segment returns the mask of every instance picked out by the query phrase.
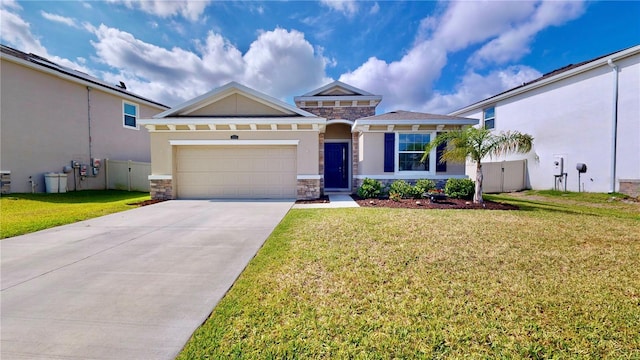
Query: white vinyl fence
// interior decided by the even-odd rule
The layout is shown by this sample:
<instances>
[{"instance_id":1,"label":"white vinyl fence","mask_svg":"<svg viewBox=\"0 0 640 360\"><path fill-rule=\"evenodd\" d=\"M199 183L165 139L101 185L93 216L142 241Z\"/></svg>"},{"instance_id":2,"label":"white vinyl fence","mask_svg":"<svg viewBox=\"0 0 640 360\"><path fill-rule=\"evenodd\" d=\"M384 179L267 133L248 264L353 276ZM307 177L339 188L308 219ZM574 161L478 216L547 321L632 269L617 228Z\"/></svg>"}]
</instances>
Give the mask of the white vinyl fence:
<instances>
[{"instance_id":1,"label":"white vinyl fence","mask_svg":"<svg viewBox=\"0 0 640 360\"><path fill-rule=\"evenodd\" d=\"M487 162L482 162L483 178L483 192L488 193L510 192L523 190L527 188L526 175L526 160L519 160L517 161ZM475 178L476 164L467 165L467 173L473 181Z\"/></svg>"},{"instance_id":2,"label":"white vinyl fence","mask_svg":"<svg viewBox=\"0 0 640 360\"><path fill-rule=\"evenodd\" d=\"M148 177L151 173L151 163L128 161L120 161L107 159L105 162L105 167L107 182L107 188L111 189L146 192L150 191L150 185Z\"/></svg>"}]
</instances>

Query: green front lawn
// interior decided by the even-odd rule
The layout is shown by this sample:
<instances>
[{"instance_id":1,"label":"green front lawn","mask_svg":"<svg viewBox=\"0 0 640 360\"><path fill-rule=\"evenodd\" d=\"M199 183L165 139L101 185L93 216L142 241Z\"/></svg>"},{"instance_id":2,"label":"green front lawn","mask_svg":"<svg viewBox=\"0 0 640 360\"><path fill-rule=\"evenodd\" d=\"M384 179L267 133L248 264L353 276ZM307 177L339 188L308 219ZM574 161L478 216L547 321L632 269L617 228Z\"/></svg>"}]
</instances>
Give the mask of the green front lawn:
<instances>
[{"instance_id":1,"label":"green front lawn","mask_svg":"<svg viewBox=\"0 0 640 360\"><path fill-rule=\"evenodd\" d=\"M15 236L100 216L133 208L130 204L150 199L148 193L119 191L117 190L97 191L89 190L56 194L12 194L0 196L0 238L5 238Z\"/></svg>"},{"instance_id":2,"label":"green front lawn","mask_svg":"<svg viewBox=\"0 0 640 360\"><path fill-rule=\"evenodd\" d=\"M370 359L403 358L514 358L639 359L640 353L640 208L638 203L611 201L609 195L567 195L539 192L523 194L487 196L494 200L505 200L523 206L521 211L360 209L298 209L290 211L203 326L196 331L178 359L244 358L249 359L310 358L353 358Z\"/></svg>"}]
</instances>

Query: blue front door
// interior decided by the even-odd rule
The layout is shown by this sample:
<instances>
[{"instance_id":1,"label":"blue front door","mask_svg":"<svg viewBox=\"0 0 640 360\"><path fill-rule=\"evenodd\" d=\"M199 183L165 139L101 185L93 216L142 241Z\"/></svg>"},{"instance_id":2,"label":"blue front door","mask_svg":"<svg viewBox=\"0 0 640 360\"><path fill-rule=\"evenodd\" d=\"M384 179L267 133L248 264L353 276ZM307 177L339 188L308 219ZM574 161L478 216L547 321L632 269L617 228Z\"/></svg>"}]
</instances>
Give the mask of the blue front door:
<instances>
[{"instance_id":1,"label":"blue front door","mask_svg":"<svg viewBox=\"0 0 640 360\"><path fill-rule=\"evenodd\" d=\"M348 153L348 143L325 143L325 171L324 175L325 183L325 188L332 189L349 189L349 181L348 177L349 173L348 164L349 164Z\"/></svg>"}]
</instances>

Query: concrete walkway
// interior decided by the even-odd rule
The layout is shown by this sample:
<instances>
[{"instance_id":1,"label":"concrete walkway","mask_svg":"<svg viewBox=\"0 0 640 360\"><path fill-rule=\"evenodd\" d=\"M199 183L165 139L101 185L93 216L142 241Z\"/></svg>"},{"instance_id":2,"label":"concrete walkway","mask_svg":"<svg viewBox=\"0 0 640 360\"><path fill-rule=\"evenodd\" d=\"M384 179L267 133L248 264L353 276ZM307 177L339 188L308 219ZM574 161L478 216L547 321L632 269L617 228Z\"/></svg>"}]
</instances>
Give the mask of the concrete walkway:
<instances>
[{"instance_id":1,"label":"concrete walkway","mask_svg":"<svg viewBox=\"0 0 640 360\"><path fill-rule=\"evenodd\" d=\"M329 203L323 203L301 204L295 204L294 208L298 209L311 208L338 208L359 207L359 205L352 199L350 195L346 194L329 194Z\"/></svg>"},{"instance_id":2,"label":"concrete walkway","mask_svg":"<svg viewBox=\"0 0 640 360\"><path fill-rule=\"evenodd\" d=\"M0 241L1 253L1 359L173 359L197 327L202 324L275 227L292 206L293 202L253 202L169 201L107 216Z\"/></svg>"}]
</instances>

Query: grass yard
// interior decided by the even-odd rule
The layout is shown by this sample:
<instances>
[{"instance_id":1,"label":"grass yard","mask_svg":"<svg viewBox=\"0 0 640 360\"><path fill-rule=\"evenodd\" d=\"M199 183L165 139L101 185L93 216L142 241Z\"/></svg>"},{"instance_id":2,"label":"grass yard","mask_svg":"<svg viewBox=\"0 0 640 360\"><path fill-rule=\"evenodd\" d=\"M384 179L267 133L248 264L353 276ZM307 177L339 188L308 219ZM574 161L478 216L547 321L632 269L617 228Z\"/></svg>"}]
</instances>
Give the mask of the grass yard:
<instances>
[{"instance_id":1,"label":"grass yard","mask_svg":"<svg viewBox=\"0 0 640 360\"><path fill-rule=\"evenodd\" d=\"M562 194L550 192L530 192L524 194L489 196L492 200L506 201L522 206L522 211L374 209L297 209L290 211L203 326L196 331L178 359L239 358L243 359L340 358L378 359L399 358L511 358L640 359L640 204L610 201L607 194Z\"/></svg>"},{"instance_id":2,"label":"grass yard","mask_svg":"<svg viewBox=\"0 0 640 360\"><path fill-rule=\"evenodd\" d=\"M35 194L13 194L0 196L0 239L24 234L52 227L71 223L134 208L135 206L127 204L143 201L150 198L148 193L120 191L116 190L98 191L87 190L83 191L54 194L39 193Z\"/></svg>"}]
</instances>

